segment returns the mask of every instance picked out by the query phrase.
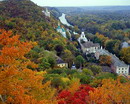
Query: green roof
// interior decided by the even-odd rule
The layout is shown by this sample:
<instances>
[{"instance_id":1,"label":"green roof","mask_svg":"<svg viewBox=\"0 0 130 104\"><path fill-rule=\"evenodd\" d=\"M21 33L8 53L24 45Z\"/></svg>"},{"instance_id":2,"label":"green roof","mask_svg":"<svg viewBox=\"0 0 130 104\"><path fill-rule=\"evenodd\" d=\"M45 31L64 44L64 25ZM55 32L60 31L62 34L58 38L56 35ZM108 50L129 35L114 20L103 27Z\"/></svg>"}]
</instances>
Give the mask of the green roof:
<instances>
[{"instance_id":1,"label":"green roof","mask_svg":"<svg viewBox=\"0 0 130 104\"><path fill-rule=\"evenodd\" d=\"M57 29L61 29L60 25L59 27L58 25Z\"/></svg>"},{"instance_id":2,"label":"green roof","mask_svg":"<svg viewBox=\"0 0 130 104\"><path fill-rule=\"evenodd\" d=\"M65 32L64 28L62 28L62 32Z\"/></svg>"}]
</instances>

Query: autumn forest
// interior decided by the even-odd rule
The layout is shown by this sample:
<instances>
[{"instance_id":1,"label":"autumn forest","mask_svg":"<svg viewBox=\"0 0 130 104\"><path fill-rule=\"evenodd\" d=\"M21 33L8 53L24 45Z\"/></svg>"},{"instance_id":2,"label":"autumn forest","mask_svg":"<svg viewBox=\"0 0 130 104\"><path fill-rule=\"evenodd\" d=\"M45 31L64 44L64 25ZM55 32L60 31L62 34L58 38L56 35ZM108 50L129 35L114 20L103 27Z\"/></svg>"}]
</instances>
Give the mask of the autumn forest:
<instances>
[{"instance_id":1,"label":"autumn forest","mask_svg":"<svg viewBox=\"0 0 130 104\"><path fill-rule=\"evenodd\" d=\"M91 11L84 13L84 11L77 13L74 8L67 10L67 13L65 8L53 8L48 7L49 12L50 10L51 15L50 17L45 15L42 11L46 11L46 7L41 7L29 0L4 0L0 2L0 104L130 104L130 82L129 75L120 75L116 73L111 70L112 61L112 57L105 55L101 55L98 60L95 58L93 53L88 55L84 54L78 41L77 40L80 36L82 29L85 31L86 37L95 43L97 43L105 49L114 54L122 61L129 65L130 65L130 47L121 48L121 44L125 41L129 44L130 38L130 16L127 10L123 13L126 17L121 16L123 15L117 13L117 17L109 12L105 14L101 11L96 13ZM64 31L70 30L70 33L66 31L66 38L61 35L56 29L59 22L58 17L61 16L62 12L66 13L68 15L66 17L69 23L75 27L70 27L61 23L60 22L61 27L65 29ZM73 34L72 30L77 33L77 35ZM123 21L120 20L125 17L125 20ZM109 19L105 20L107 16Z\"/></svg>"}]
</instances>

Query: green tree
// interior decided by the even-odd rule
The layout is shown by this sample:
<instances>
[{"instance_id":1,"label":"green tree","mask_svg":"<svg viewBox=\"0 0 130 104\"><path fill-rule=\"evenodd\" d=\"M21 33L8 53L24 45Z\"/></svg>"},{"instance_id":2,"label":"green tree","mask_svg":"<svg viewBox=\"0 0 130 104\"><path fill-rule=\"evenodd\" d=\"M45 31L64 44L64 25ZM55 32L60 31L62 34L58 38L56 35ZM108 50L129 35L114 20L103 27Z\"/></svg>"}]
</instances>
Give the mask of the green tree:
<instances>
[{"instance_id":1,"label":"green tree","mask_svg":"<svg viewBox=\"0 0 130 104\"><path fill-rule=\"evenodd\" d=\"M119 51L121 42L118 40L114 40L110 39L112 40L107 40L105 44L105 48L109 51L113 53L118 53Z\"/></svg>"},{"instance_id":2,"label":"green tree","mask_svg":"<svg viewBox=\"0 0 130 104\"><path fill-rule=\"evenodd\" d=\"M121 59L125 61L126 63L130 64L130 47L126 48L122 48L120 52Z\"/></svg>"},{"instance_id":3,"label":"green tree","mask_svg":"<svg viewBox=\"0 0 130 104\"><path fill-rule=\"evenodd\" d=\"M78 68L82 68L83 64L85 63L85 59L80 55L79 54L76 58L76 65Z\"/></svg>"},{"instance_id":4,"label":"green tree","mask_svg":"<svg viewBox=\"0 0 130 104\"><path fill-rule=\"evenodd\" d=\"M88 68L89 69L93 72L94 75L98 74L103 71L102 70L101 66L95 65L89 65Z\"/></svg>"},{"instance_id":5,"label":"green tree","mask_svg":"<svg viewBox=\"0 0 130 104\"><path fill-rule=\"evenodd\" d=\"M113 48L114 53L118 55L119 55L120 50L121 46L120 48L121 42L119 39L115 44Z\"/></svg>"},{"instance_id":6,"label":"green tree","mask_svg":"<svg viewBox=\"0 0 130 104\"><path fill-rule=\"evenodd\" d=\"M41 63L39 65L40 70L44 70L50 68L51 65L46 58L42 58Z\"/></svg>"},{"instance_id":7,"label":"green tree","mask_svg":"<svg viewBox=\"0 0 130 104\"><path fill-rule=\"evenodd\" d=\"M93 76L93 72L89 69L85 69L87 68L83 69L83 73L87 75Z\"/></svg>"},{"instance_id":8,"label":"green tree","mask_svg":"<svg viewBox=\"0 0 130 104\"><path fill-rule=\"evenodd\" d=\"M83 73L76 73L72 75L73 78L77 78L81 80L79 81L83 84L88 84L92 81L92 77Z\"/></svg>"},{"instance_id":9,"label":"green tree","mask_svg":"<svg viewBox=\"0 0 130 104\"><path fill-rule=\"evenodd\" d=\"M64 52L62 56L63 60L69 64L69 67L71 67L74 60L74 56L71 51L66 49L65 51L64 49Z\"/></svg>"},{"instance_id":10,"label":"green tree","mask_svg":"<svg viewBox=\"0 0 130 104\"><path fill-rule=\"evenodd\" d=\"M55 49L56 51L58 56L60 56L63 51L63 49L64 49L62 45L58 45L54 47L56 48Z\"/></svg>"},{"instance_id":11,"label":"green tree","mask_svg":"<svg viewBox=\"0 0 130 104\"><path fill-rule=\"evenodd\" d=\"M56 60L52 57L48 57L48 63L49 63L51 68L53 68L56 64Z\"/></svg>"}]
</instances>

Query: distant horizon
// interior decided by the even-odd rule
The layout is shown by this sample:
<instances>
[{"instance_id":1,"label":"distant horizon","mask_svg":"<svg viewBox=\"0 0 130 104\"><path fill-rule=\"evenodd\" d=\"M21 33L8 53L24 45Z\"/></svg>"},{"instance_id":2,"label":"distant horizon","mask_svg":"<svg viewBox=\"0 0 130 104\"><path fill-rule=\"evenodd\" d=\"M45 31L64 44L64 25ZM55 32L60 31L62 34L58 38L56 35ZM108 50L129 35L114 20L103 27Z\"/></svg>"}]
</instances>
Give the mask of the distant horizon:
<instances>
[{"instance_id":1,"label":"distant horizon","mask_svg":"<svg viewBox=\"0 0 130 104\"><path fill-rule=\"evenodd\" d=\"M45 0L42 1L42 0L30 0L39 6L41 6L41 7L111 7L111 6L114 6L114 7L122 7L122 6L126 6L127 7L127 6L130 6L130 0L118 0L118 1L122 1L123 3L126 3L126 4L111 4L110 6L109 4L104 4L104 5L103 4L99 4L97 5L96 3L95 5L83 5L83 4L81 5L80 3L79 5L70 5L68 4L68 5L67 4L61 5L60 3L58 4L53 1L53 5L51 3L48 2L46 0L47 4L45 3ZM4 1L4 0L0 0L0 1ZM87 0L83 0L83 1L87 1ZM97 1L101 1L101 0L97 0ZM48 1L51 1L51 0L48 0ZM91 1L94 1L94 0L91 0ZM69 1L66 1L66 3ZM57 2L58 0L56 0ZM103 2L104 0L102 0ZM106 2L107 0L105 0ZM64 1L64 0L61 0ZM111 0L108 0L111 1ZM71 0L70 0L71 1ZM73 1L73 0L72 0ZM76 0L75 1L76 1ZM60 1L59 1L60 2ZM118 2L117 2L118 3Z\"/></svg>"},{"instance_id":2,"label":"distant horizon","mask_svg":"<svg viewBox=\"0 0 130 104\"><path fill-rule=\"evenodd\" d=\"M126 7L130 6L130 5L100 5L96 6L43 6L46 7Z\"/></svg>"},{"instance_id":3,"label":"distant horizon","mask_svg":"<svg viewBox=\"0 0 130 104\"><path fill-rule=\"evenodd\" d=\"M68 0L70 1L66 0L54 0L56 1L52 0L30 0L32 1L38 5L40 6L53 7L99 7L104 6L102 7L115 6L130 6L130 0L114 0L116 1L112 0L92 0L90 1L86 0L82 0L82 3L81 0ZM5 0L0 0L0 1L4 1Z\"/></svg>"},{"instance_id":4,"label":"distant horizon","mask_svg":"<svg viewBox=\"0 0 130 104\"><path fill-rule=\"evenodd\" d=\"M91 6L130 6L130 0L90 0L92 1L88 0L30 0L32 1L38 5L40 6L44 6L57 7L76 7Z\"/></svg>"}]
</instances>

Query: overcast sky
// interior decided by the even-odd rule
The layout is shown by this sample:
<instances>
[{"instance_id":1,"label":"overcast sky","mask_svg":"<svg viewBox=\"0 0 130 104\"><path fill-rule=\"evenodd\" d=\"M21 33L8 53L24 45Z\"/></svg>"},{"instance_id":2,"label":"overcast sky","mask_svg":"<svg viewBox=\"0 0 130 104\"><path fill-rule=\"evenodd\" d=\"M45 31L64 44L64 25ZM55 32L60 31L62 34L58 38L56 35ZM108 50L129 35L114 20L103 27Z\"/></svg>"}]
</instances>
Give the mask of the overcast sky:
<instances>
[{"instance_id":1,"label":"overcast sky","mask_svg":"<svg viewBox=\"0 0 130 104\"><path fill-rule=\"evenodd\" d=\"M130 5L130 0L31 0L41 6L106 6L117 5L115 6L122 5Z\"/></svg>"}]
</instances>

